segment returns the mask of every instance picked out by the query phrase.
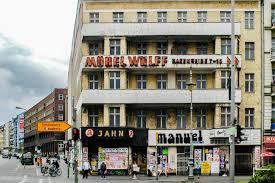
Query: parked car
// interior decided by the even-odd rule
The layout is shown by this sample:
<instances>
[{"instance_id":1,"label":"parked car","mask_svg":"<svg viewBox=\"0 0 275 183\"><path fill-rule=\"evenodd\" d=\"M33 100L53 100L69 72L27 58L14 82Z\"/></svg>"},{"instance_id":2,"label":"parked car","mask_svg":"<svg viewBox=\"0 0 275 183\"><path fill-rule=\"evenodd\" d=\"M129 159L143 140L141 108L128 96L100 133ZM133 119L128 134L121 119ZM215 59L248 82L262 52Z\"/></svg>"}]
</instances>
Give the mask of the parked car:
<instances>
[{"instance_id":1,"label":"parked car","mask_svg":"<svg viewBox=\"0 0 275 183\"><path fill-rule=\"evenodd\" d=\"M2 158L9 158L9 151L6 149L5 148L2 152Z\"/></svg>"},{"instance_id":2,"label":"parked car","mask_svg":"<svg viewBox=\"0 0 275 183\"><path fill-rule=\"evenodd\" d=\"M21 156L21 164L24 165L34 165L34 155L33 157L32 153L29 152L24 154Z\"/></svg>"}]
</instances>

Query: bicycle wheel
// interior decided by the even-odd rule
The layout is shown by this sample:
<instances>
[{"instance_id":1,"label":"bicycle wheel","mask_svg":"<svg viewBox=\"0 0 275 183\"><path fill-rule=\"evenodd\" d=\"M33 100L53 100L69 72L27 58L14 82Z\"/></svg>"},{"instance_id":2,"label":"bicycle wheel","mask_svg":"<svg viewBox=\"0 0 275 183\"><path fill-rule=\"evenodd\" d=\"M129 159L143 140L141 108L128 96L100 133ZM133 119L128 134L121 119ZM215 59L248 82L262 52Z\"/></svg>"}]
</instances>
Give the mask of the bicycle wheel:
<instances>
[{"instance_id":1,"label":"bicycle wheel","mask_svg":"<svg viewBox=\"0 0 275 183\"><path fill-rule=\"evenodd\" d=\"M56 173L58 176L61 176L62 172L61 169L58 169Z\"/></svg>"}]
</instances>

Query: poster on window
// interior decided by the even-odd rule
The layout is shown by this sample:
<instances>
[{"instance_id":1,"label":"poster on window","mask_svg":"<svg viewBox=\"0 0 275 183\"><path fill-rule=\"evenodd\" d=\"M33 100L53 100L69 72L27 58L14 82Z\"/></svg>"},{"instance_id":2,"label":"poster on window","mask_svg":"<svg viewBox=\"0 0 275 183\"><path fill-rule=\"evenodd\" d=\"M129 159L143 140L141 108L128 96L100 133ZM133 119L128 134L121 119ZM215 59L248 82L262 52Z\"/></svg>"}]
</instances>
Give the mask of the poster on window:
<instances>
[{"instance_id":1,"label":"poster on window","mask_svg":"<svg viewBox=\"0 0 275 183\"><path fill-rule=\"evenodd\" d=\"M220 156L220 170L221 172L225 172L225 167L226 169L225 164L225 156L226 155L222 154Z\"/></svg>"},{"instance_id":2,"label":"poster on window","mask_svg":"<svg viewBox=\"0 0 275 183\"><path fill-rule=\"evenodd\" d=\"M211 164L211 174L219 174L220 170L219 171L220 167L220 163L218 162L212 161Z\"/></svg>"},{"instance_id":3,"label":"poster on window","mask_svg":"<svg viewBox=\"0 0 275 183\"><path fill-rule=\"evenodd\" d=\"M195 168L199 169L201 166L201 162L202 150L200 149L195 149L194 154L194 168Z\"/></svg>"},{"instance_id":4,"label":"poster on window","mask_svg":"<svg viewBox=\"0 0 275 183\"><path fill-rule=\"evenodd\" d=\"M98 163L98 167L100 167L101 163L104 161L107 167L107 169L111 170L122 169L128 169L128 148L99 148L98 155L99 162Z\"/></svg>"},{"instance_id":5,"label":"poster on window","mask_svg":"<svg viewBox=\"0 0 275 183\"><path fill-rule=\"evenodd\" d=\"M209 175L210 173L210 169L211 171L210 166L210 162L208 161L203 161L201 164L201 173L205 175Z\"/></svg>"}]
</instances>

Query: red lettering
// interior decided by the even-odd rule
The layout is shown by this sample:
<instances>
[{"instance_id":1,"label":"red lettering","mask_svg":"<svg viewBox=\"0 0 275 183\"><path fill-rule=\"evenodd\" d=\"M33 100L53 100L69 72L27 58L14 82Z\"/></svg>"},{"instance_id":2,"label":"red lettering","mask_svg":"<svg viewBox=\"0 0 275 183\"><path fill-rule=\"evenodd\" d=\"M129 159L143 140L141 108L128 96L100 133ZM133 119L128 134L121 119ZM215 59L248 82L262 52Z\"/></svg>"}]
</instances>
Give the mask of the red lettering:
<instances>
[{"instance_id":1,"label":"red lettering","mask_svg":"<svg viewBox=\"0 0 275 183\"><path fill-rule=\"evenodd\" d=\"M120 66L122 67L126 67L126 64L124 62L124 56L121 56L120 59Z\"/></svg>"},{"instance_id":2,"label":"red lettering","mask_svg":"<svg viewBox=\"0 0 275 183\"><path fill-rule=\"evenodd\" d=\"M128 58L130 66L138 66L138 60L136 56L130 57L132 56L128 56Z\"/></svg>"},{"instance_id":3,"label":"red lettering","mask_svg":"<svg viewBox=\"0 0 275 183\"><path fill-rule=\"evenodd\" d=\"M155 56L155 65L158 66L160 62L160 56Z\"/></svg>"},{"instance_id":4,"label":"red lettering","mask_svg":"<svg viewBox=\"0 0 275 183\"><path fill-rule=\"evenodd\" d=\"M155 64L153 62L152 56L149 56L149 66L154 66Z\"/></svg>"},{"instance_id":5,"label":"red lettering","mask_svg":"<svg viewBox=\"0 0 275 183\"><path fill-rule=\"evenodd\" d=\"M113 57L113 66L115 67L119 67L119 57Z\"/></svg>"},{"instance_id":6,"label":"red lettering","mask_svg":"<svg viewBox=\"0 0 275 183\"><path fill-rule=\"evenodd\" d=\"M96 65L94 57L88 57L87 56L86 61L85 67L90 66L88 67L94 66L92 67L96 67Z\"/></svg>"},{"instance_id":7,"label":"red lettering","mask_svg":"<svg viewBox=\"0 0 275 183\"><path fill-rule=\"evenodd\" d=\"M98 56L97 59L97 66L99 67L103 67L104 65L104 60L103 56Z\"/></svg>"},{"instance_id":8,"label":"red lettering","mask_svg":"<svg viewBox=\"0 0 275 183\"><path fill-rule=\"evenodd\" d=\"M112 67L112 57L105 57L105 66L108 67Z\"/></svg>"},{"instance_id":9,"label":"red lettering","mask_svg":"<svg viewBox=\"0 0 275 183\"><path fill-rule=\"evenodd\" d=\"M138 57L141 67L142 66L147 66L147 58L145 56L142 56Z\"/></svg>"},{"instance_id":10,"label":"red lettering","mask_svg":"<svg viewBox=\"0 0 275 183\"><path fill-rule=\"evenodd\" d=\"M160 65L165 66L167 63L167 56L163 56L162 59L162 64Z\"/></svg>"}]
</instances>

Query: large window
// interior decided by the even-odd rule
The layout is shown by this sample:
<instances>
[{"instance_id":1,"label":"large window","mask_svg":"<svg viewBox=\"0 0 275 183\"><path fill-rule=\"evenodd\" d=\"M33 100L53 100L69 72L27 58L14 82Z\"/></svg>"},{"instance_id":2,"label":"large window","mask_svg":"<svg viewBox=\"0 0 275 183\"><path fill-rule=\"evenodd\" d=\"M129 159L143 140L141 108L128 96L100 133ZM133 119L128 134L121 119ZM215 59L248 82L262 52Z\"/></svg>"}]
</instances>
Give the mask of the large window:
<instances>
[{"instance_id":1,"label":"large window","mask_svg":"<svg viewBox=\"0 0 275 183\"><path fill-rule=\"evenodd\" d=\"M245 91L248 92L254 92L254 74L245 74Z\"/></svg>"},{"instance_id":2,"label":"large window","mask_svg":"<svg viewBox=\"0 0 275 183\"><path fill-rule=\"evenodd\" d=\"M167 54L167 42L158 42L157 45L157 54Z\"/></svg>"},{"instance_id":3,"label":"large window","mask_svg":"<svg viewBox=\"0 0 275 183\"><path fill-rule=\"evenodd\" d=\"M147 51L147 44L145 43L137 43L137 54L140 55L146 55Z\"/></svg>"},{"instance_id":4,"label":"large window","mask_svg":"<svg viewBox=\"0 0 275 183\"><path fill-rule=\"evenodd\" d=\"M62 94L58 94L58 100L64 100L64 95Z\"/></svg>"},{"instance_id":5,"label":"large window","mask_svg":"<svg viewBox=\"0 0 275 183\"><path fill-rule=\"evenodd\" d=\"M230 22L231 20L231 12L229 11L221 11L220 14L220 21L223 22Z\"/></svg>"},{"instance_id":6,"label":"large window","mask_svg":"<svg viewBox=\"0 0 275 183\"><path fill-rule=\"evenodd\" d=\"M275 69L272 69L272 81L274 84L275 80Z\"/></svg>"},{"instance_id":7,"label":"large window","mask_svg":"<svg viewBox=\"0 0 275 183\"><path fill-rule=\"evenodd\" d=\"M206 74L198 74L197 77L197 89L206 89L206 80L207 82L206 77L207 77Z\"/></svg>"},{"instance_id":8,"label":"large window","mask_svg":"<svg viewBox=\"0 0 275 183\"><path fill-rule=\"evenodd\" d=\"M249 60L253 60L255 58L254 51L254 42L246 42L245 45L245 59Z\"/></svg>"},{"instance_id":9,"label":"large window","mask_svg":"<svg viewBox=\"0 0 275 183\"><path fill-rule=\"evenodd\" d=\"M207 48L208 44L206 43L200 43L198 44L197 45L197 54L200 55L206 55L207 53Z\"/></svg>"},{"instance_id":10,"label":"large window","mask_svg":"<svg viewBox=\"0 0 275 183\"><path fill-rule=\"evenodd\" d=\"M120 89L120 72L118 71L111 71L109 72L110 76L110 89Z\"/></svg>"},{"instance_id":11,"label":"large window","mask_svg":"<svg viewBox=\"0 0 275 183\"><path fill-rule=\"evenodd\" d=\"M187 53L187 44L183 42L181 42L177 44L177 48L179 56L180 55L186 55Z\"/></svg>"},{"instance_id":12,"label":"large window","mask_svg":"<svg viewBox=\"0 0 275 183\"><path fill-rule=\"evenodd\" d=\"M164 23L167 22L167 12L158 12L157 14L158 18L157 16L158 19L159 24L160 23Z\"/></svg>"},{"instance_id":13,"label":"large window","mask_svg":"<svg viewBox=\"0 0 275 183\"><path fill-rule=\"evenodd\" d=\"M98 125L98 119L99 113L98 109L94 108L89 108L88 110L88 114L89 126L92 127L97 127Z\"/></svg>"},{"instance_id":14,"label":"large window","mask_svg":"<svg viewBox=\"0 0 275 183\"><path fill-rule=\"evenodd\" d=\"M158 74L157 77L157 88L160 89L166 89L167 85L167 75L165 74Z\"/></svg>"},{"instance_id":15,"label":"large window","mask_svg":"<svg viewBox=\"0 0 275 183\"><path fill-rule=\"evenodd\" d=\"M166 128L166 124L167 116L166 110L162 109L156 112L157 124L157 128Z\"/></svg>"},{"instance_id":16,"label":"large window","mask_svg":"<svg viewBox=\"0 0 275 183\"><path fill-rule=\"evenodd\" d=\"M199 11L198 14L198 22L207 22L207 12L205 11Z\"/></svg>"},{"instance_id":17,"label":"large window","mask_svg":"<svg viewBox=\"0 0 275 183\"><path fill-rule=\"evenodd\" d=\"M99 13L97 13L94 12L89 14L90 16L90 23L98 23L99 21Z\"/></svg>"},{"instance_id":18,"label":"large window","mask_svg":"<svg viewBox=\"0 0 275 183\"><path fill-rule=\"evenodd\" d=\"M221 54L224 55L230 55L231 53L231 39L222 39L221 42Z\"/></svg>"},{"instance_id":19,"label":"large window","mask_svg":"<svg viewBox=\"0 0 275 183\"><path fill-rule=\"evenodd\" d=\"M110 127L119 127L120 125L120 108L118 107L111 107L109 108L110 122Z\"/></svg>"},{"instance_id":20,"label":"large window","mask_svg":"<svg viewBox=\"0 0 275 183\"><path fill-rule=\"evenodd\" d=\"M177 128L184 129L186 129L187 115L187 113L185 109L177 109Z\"/></svg>"},{"instance_id":21,"label":"large window","mask_svg":"<svg viewBox=\"0 0 275 183\"><path fill-rule=\"evenodd\" d=\"M206 110L204 109L200 109L202 110L198 110L197 113L197 128L206 128Z\"/></svg>"},{"instance_id":22,"label":"large window","mask_svg":"<svg viewBox=\"0 0 275 183\"><path fill-rule=\"evenodd\" d=\"M59 104L58 107L58 111L63 111L64 109L64 105L63 104Z\"/></svg>"},{"instance_id":23,"label":"large window","mask_svg":"<svg viewBox=\"0 0 275 183\"><path fill-rule=\"evenodd\" d=\"M141 74L137 75L137 89L146 89L146 75L144 74Z\"/></svg>"},{"instance_id":24,"label":"large window","mask_svg":"<svg viewBox=\"0 0 275 183\"><path fill-rule=\"evenodd\" d=\"M221 127L225 127L230 125L230 107L221 107Z\"/></svg>"},{"instance_id":25,"label":"large window","mask_svg":"<svg viewBox=\"0 0 275 183\"><path fill-rule=\"evenodd\" d=\"M110 55L120 55L120 40L110 40Z\"/></svg>"},{"instance_id":26,"label":"large window","mask_svg":"<svg viewBox=\"0 0 275 183\"><path fill-rule=\"evenodd\" d=\"M138 17L138 23L146 23L147 21L147 12L139 12L137 13Z\"/></svg>"},{"instance_id":27,"label":"large window","mask_svg":"<svg viewBox=\"0 0 275 183\"><path fill-rule=\"evenodd\" d=\"M183 74L177 74L176 78L177 76L177 88L180 89L186 89L187 75Z\"/></svg>"},{"instance_id":28,"label":"large window","mask_svg":"<svg viewBox=\"0 0 275 183\"><path fill-rule=\"evenodd\" d=\"M89 43L89 55L98 55L99 54L99 50L98 43Z\"/></svg>"},{"instance_id":29,"label":"large window","mask_svg":"<svg viewBox=\"0 0 275 183\"><path fill-rule=\"evenodd\" d=\"M187 12L185 11L178 11L178 22L184 23L182 22L187 22Z\"/></svg>"},{"instance_id":30,"label":"large window","mask_svg":"<svg viewBox=\"0 0 275 183\"><path fill-rule=\"evenodd\" d=\"M137 115L136 113L137 117L136 115L137 119L137 128L146 128L146 114L143 109L139 109L138 111L137 109Z\"/></svg>"},{"instance_id":31,"label":"large window","mask_svg":"<svg viewBox=\"0 0 275 183\"><path fill-rule=\"evenodd\" d=\"M113 15L113 22L116 23L123 23L123 12L114 12Z\"/></svg>"},{"instance_id":32,"label":"large window","mask_svg":"<svg viewBox=\"0 0 275 183\"><path fill-rule=\"evenodd\" d=\"M228 88L229 84L228 86L229 83L230 71L221 71L221 88L225 88L224 89Z\"/></svg>"},{"instance_id":33,"label":"large window","mask_svg":"<svg viewBox=\"0 0 275 183\"><path fill-rule=\"evenodd\" d=\"M99 75L97 74L89 74L89 89L98 89L99 87Z\"/></svg>"},{"instance_id":34,"label":"large window","mask_svg":"<svg viewBox=\"0 0 275 183\"><path fill-rule=\"evenodd\" d=\"M58 121L63 121L64 119L63 114L58 114Z\"/></svg>"},{"instance_id":35,"label":"large window","mask_svg":"<svg viewBox=\"0 0 275 183\"><path fill-rule=\"evenodd\" d=\"M253 128L254 126L254 108L245 108L245 127Z\"/></svg>"},{"instance_id":36,"label":"large window","mask_svg":"<svg viewBox=\"0 0 275 183\"><path fill-rule=\"evenodd\" d=\"M275 118L275 99L273 96L272 98L272 122L274 122Z\"/></svg>"},{"instance_id":37,"label":"large window","mask_svg":"<svg viewBox=\"0 0 275 183\"><path fill-rule=\"evenodd\" d=\"M248 29L253 29L254 27L254 12L252 11L245 11L245 28Z\"/></svg>"}]
</instances>

